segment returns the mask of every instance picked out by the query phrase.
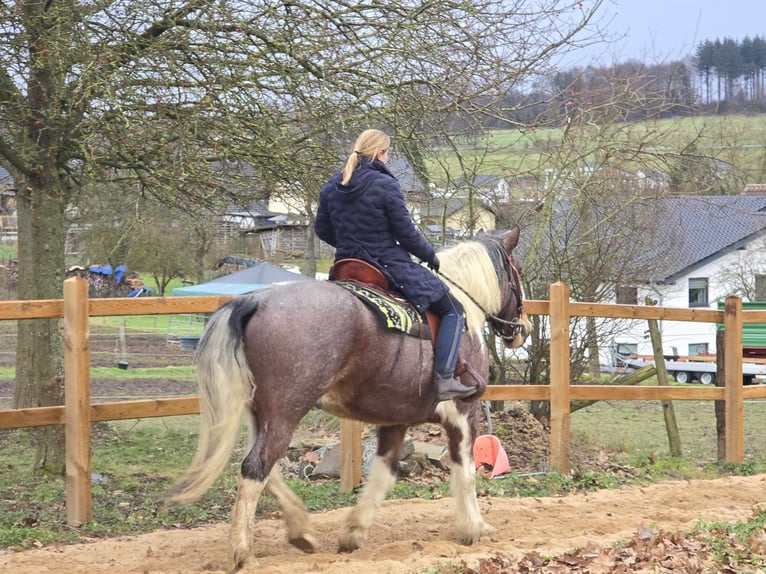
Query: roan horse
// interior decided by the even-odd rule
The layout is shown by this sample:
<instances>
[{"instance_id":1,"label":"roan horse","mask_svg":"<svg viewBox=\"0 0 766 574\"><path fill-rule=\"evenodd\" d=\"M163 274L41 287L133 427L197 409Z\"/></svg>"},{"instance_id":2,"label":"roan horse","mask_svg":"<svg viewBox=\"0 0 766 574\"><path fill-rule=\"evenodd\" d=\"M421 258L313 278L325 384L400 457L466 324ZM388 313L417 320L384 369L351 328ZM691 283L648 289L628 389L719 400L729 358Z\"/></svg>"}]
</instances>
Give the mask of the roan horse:
<instances>
[{"instance_id":1,"label":"roan horse","mask_svg":"<svg viewBox=\"0 0 766 574\"><path fill-rule=\"evenodd\" d=\"M352 293L330 281L288 283L234 299L213 314L201 339L196 358L201 408L201 426L197 451L190 466L172 495L175 502L188 503L202 496L227 465L240 433L243 412L250 427L251 447L243 461L230 532L232 572L239 570L251 556L257 503L264 487L283 509L289 542L307 553L319 550L305 505L284 482L276 462L285 455L294 431L306 412L317 406L336 415L377 425L377 450L366 484L339 535L339 550L351 551L362 547L379 506L395 483L400 450L408 427L427 422L440 423L447 433L451 466L451 491L456 501L456 534L461 543L472 544L495 530L482 519L476 499L472 446L479 427L481 408L477 398L437 402L432 380L432 342L390 330ZM519 239L519 229L502 233L478 234L477 238L439 251L442 276L464 307L468 326L461 347L461 357L473 367L469 371L474 379L489 377L489 356L482 330L487 319L508 348L519 347L531 327L523 310L519 271L511 254Z\"/></svg>"}]
</instances>

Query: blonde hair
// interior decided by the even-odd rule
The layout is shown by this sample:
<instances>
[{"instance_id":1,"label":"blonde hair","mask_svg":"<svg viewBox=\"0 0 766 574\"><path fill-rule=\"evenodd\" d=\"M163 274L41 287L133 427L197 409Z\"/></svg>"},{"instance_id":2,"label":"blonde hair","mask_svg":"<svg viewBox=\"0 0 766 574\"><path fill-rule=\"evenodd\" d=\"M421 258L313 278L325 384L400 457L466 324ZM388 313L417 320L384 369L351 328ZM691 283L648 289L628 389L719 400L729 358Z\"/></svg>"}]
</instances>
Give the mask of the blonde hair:
<instances>
[{"instance_id":1,"label":"blonde hair","mask_svg":"<svg viewBox=\"0 0 766 574\"><path fill-rule=\"evenodd\" d=\"M355 143L353 151L348 158L342 173L342 184L346 185L350 180L353 172L360 163L360 156L367 157L371 162L375 159L379 153L388 149L390 145L390 138L385 132L375 129L367 129L360 134Z\"/></svg>"}]
</instances>

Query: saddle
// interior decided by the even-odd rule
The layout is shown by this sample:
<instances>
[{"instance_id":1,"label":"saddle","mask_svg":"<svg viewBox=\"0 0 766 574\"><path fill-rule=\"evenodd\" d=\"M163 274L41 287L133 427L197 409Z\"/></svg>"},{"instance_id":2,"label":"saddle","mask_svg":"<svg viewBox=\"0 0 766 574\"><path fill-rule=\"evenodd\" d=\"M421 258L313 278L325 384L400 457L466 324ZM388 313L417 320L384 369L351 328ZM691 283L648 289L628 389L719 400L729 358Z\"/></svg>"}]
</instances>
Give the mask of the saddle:
<instances>
[{"instance_id":1,"label":"saddle","mask_svg":"<svg viewBox=\"0 0 766 574\"><path fill-rule=\"evenodd\" d=\"M378 268L364 260L351 258L337 260L332 266L331 273L332 280L344 283L344 286L369 304L368 298L361 295L359 291L360 287L386 298L390 298L403 308L407 309L408 316L412 311L417 319L420 327L411 329L409 334L416 335L426 339L431 339L433 345L435 345L441 318L427 309L425 314L427 327L423 325L422 320L415 309L399 292L392 290L386 277ZM455 372L455 376L460 376L468 370L468 363L458 356L457 366ZM388 310L389 319L386 324L393 329L390 310ZM374 306L379 306L376 301Z\"/></svg>"}]
</instances>

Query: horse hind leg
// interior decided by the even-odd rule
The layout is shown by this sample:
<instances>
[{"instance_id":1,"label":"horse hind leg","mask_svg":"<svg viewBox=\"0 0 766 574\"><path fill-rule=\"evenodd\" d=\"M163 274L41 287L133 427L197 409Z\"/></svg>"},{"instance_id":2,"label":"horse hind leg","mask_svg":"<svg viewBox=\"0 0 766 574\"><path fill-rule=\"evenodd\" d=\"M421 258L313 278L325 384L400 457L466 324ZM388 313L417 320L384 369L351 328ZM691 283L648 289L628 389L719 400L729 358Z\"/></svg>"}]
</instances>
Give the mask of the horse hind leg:
<instances>
[{"instance_id":1,"label":"horse hind leg","mask_svg":"<svg viewBox=\"0 0 766 574\"><path fill-rule=\"evenodd\" d=\"M284 493L288 489L279 476L276 484L269 487L276 461L286 452L292 432L297 423L291 425L287 420L273 421L267 432L262 428L256 433L254 429L256 417L250 419L252 446L242 462L235 504L233 508L230 535L230 549L232 565L230 572L234 573L241 569L252 555L252 545L255 535L256 511L258 501L265 487L278 493L282 500L288 499Z\"/></svg>"},{"instance_id":2,"label":"horse hind leg","mask_svg":"<svg viewBox=\"0 0 766 574\"><path fill-rule=\"evenodd\" d=\"M372 463L367 481L357 503L348 514L341 531L339 538L339 552L349 552L360 548L366 543L370 527L384 499L394 486L398 473L398 461L405 434L408 427L404 426L378 427L378 443L377 452Z\"/></svg>"},{"instance_id":3,"label":"horse hind leg","mask_svg":"<svg viewBox=\"0 0 766 574\"><path fill-rule=\"evenodd\" d=\"M472 448L472 435L467 416L458 411L454 401L444 401L436 408L447 434L449 446L449 453L451 462L450 473L450 489L456 505L456 533L459 540L462 544L470 545L480 540L482 536L491 536L496 530L482 518L476 495L476 471L474 463Z\"/></svg>"},{"instance_id":4,"label":"horse hind leg","mask_svg":"<svg viewBox=\"0 0 766 574\"><path fill-rule=\"evenodd\" d=\"M290 488L285 482L279 468L275 465L270 474L266 487L269 494L273 496L282 509L287 528L288 539L289 543L306 553L315 553L319 548L314 529L311 524L308 510L302 501Z\"/></svg>"}]
</instances>

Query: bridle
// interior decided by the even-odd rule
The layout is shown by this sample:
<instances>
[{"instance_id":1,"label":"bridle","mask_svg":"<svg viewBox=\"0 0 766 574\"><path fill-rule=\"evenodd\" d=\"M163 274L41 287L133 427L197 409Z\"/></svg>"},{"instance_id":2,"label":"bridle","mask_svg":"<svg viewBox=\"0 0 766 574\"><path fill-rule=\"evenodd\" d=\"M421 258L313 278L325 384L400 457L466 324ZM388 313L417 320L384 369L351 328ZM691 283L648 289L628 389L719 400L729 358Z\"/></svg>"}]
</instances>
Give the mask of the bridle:
<instances>
[{"instance_id":1,"label":"bridle","mask_svg":"<svg viewBox=\"0 0 766 574\"><path fill-rule=\"evenodd\" d=\"M503 301L503 305L497 314L489 313L475 298L452 279L440 272L438 274L459 290L482 311L491 325L494 333L505 341L512 341L521 333L525 327L521 319L523 312L523 298L521 284L520 272L514 264L510 255L501 246L494 243L485 243L485 246L495 246L507 280L503 282L501 297ZM514 317L510 320L505 318L509 313L512 296L517 303Z\"/></svg>"},{"instance_id":2,"label":"bridle","mask_svg":"<svg viewBox=\"0 0 766 574\"><path fill-rule=\"evenodd\" d=\"M487 314L488 320L492 326L494 333L506 341L512 341L522 332L524 325L521 319L523 312L523 299L520 274L518 268L514 265L510 254L507 254L501 246L496 245L502 264L508 280L502 288L503 305L497 314ZM510 310L512 297L517 304L515 309ZM512 313L513 318L509 320L505 318Z\"/></svg>"}]
</instances>

